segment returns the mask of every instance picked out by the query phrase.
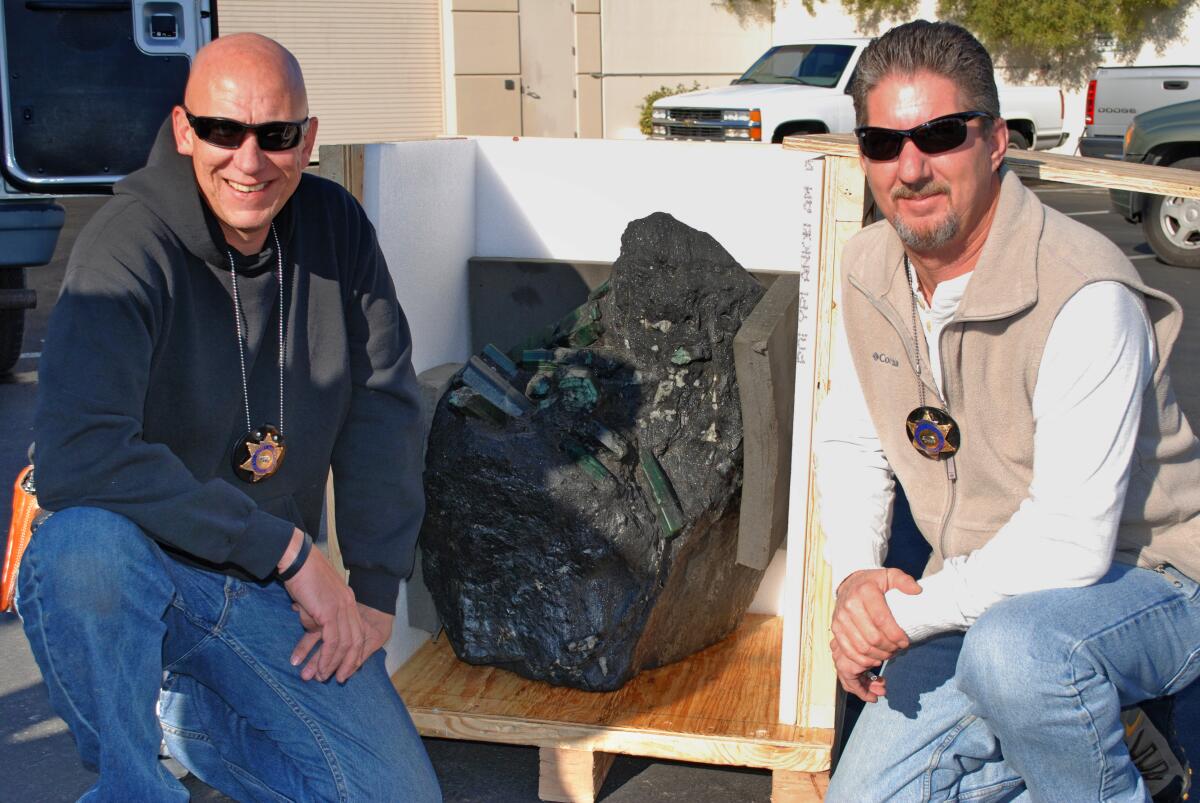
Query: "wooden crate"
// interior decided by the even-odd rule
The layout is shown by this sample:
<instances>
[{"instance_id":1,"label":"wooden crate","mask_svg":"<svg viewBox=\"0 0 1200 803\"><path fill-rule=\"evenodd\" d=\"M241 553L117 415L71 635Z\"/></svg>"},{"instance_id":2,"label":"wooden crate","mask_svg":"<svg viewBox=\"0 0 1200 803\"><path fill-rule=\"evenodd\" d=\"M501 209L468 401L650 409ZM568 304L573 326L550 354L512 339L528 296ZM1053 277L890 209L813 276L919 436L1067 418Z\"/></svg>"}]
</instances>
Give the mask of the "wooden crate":
<instances>
[{"instance_id":1,"label":"wooden crate","mask_svg":"<svg viewBox=\"0 0 1200 803\"><path fill-rule=\"evenodd\" d=\"M469 665L457 659L446 639L425 644L392 678L420 733L425 736L537 746L540 750L539 797L551 801L593 801L616 754L768 769L773 770L773 801L821 801L828 774L833 732L779 723L778 708L782 619L751 614L729 638L680 662L640 673L618 692L598 693L553 686L493 667Z\"/></svg>"},{"instance_id":2,"label":"wooden crate","mask_svg":"<svg viewBox=\"0 0 1200 803\"><path fill-rule=\"evenodd\" d=\"M837 726L837 687L829 650L832 599L828 568L822 558L824 540L810 486L807 510L799 511L789 532L786 618L750 616L729 639L676 664L640 674L618 692L599 694L555 687L490 667L473 667L458 661L446 641L425 644L392 678L423 736L538 746L541 752L539 795L547 801L592 801L615 754L771 769L774 801L815 801L823 799ZM871 206L853 135L806 135L786 138L784 148L826 155L815 311L818 323L812 353L815 377L810 420L795 420L795 428L810 428L828 390L829 358L838 312L833 301L843 246L863 224ZM1005 162L1021 176L1083 185L1200 198L1200 172L1025 151L1010 151ZM362 199L362 146L323 146L321 166ZM793 471L812 456L792 455Z\"/></svg>"}]
</instances>

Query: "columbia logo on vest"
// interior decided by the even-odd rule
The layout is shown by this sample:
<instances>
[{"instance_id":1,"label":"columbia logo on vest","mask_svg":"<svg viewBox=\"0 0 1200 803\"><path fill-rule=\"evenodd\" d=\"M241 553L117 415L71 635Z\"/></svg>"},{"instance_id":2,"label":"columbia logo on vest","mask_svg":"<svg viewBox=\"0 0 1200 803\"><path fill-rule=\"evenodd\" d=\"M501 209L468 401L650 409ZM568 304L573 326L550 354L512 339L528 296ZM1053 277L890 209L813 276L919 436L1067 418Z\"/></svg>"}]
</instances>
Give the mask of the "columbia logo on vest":
<instances>
[{"instance_id":1,"label":"columbia logo on vest","mask_svg":"<svg viewBox=\"0 0 1200 803\"><path fill-rule=\"evenodd\" d=\"M872 354L873 361L884 363L893 367L899 367L899 362L897 359L885 354L878 352Z\"/></svg>"}]
</instances>

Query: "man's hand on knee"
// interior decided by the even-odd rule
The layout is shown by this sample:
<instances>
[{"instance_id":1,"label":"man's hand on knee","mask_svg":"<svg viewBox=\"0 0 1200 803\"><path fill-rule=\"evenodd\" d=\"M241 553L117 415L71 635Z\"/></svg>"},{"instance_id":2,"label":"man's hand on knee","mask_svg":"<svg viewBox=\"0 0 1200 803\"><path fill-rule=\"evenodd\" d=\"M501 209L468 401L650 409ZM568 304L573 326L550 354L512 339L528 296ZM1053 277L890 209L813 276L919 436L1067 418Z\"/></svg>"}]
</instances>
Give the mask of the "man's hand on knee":
<instances>
[{"instance_id":1,"label":"man's hand on knee","mask_svg":"<svg viewBox=\"0 0 1200 803\"><path fill-rule=\"evenodd\" d=\"M364 637L359 660L355 672L378 650L385 646L390 638L394 623L394 615L385 613L369 606L357 603L358 610L364 626ZM305 630L313 637L307 648L309 650L319 637L319 627L313 617L296 602L292 607L297 613ZM301 651L299 645L296 652Z\"/></svg>"},{"instance_id":2,"label":"man's hand on knee","mask_svg":"<svg viewBox=\"0 0 1200 803\"><path fill-rule=\"evenodd\" d=\"M364 647L361 662L365 662L375 652L383 647L389 640L392 632L395 616L359 603L359 610L365 629Z\"/></svg>"},{"instance_id":3,"label":"man's hand on knee","mask_svg":"<svg viewBox=\"0 0 1200 803\"><path fill-rule=\"evenodd\" d=\"M342 577L319 550L314 549L296 574L285 582L285 588L307 617L306 632L293 651L291 663L298 666L312 652L300 675L305 680L316 678L323 682L334 676L340 682L345 682L362 663L364 642L367 635L353 591L347 586Z\"/></svg>"},{"instance_id":4,"label":"man's hand on knee","mask_svg":"<svg viewBox=\"0 0 1200 803\"><path fill-rule=\"evenodd\" d=\"M897 569L874 569L855 572L845 579L838 590L831 627L834 637L831 643L837 672L844 688L862 699L872 702L884 691L882 681L871 681L865 676L866 672L909 646L908 637L896 622L884 598L885 591L895 588L909 594L920 594L921 588L912 577Z\"/></svg>"}]
</instances>

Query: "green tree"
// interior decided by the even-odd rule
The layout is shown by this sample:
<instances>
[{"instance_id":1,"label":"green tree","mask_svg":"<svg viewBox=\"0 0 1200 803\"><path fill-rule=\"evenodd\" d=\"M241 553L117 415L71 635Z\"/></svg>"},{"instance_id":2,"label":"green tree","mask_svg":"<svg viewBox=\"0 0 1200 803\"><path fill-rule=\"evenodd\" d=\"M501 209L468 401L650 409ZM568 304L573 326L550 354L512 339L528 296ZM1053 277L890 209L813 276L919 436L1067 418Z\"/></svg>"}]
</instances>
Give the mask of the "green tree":
<instances>
[{"instance_id":1,"label":"green tree","mask_svg":"<svg viewBox=\"0 0 1200 803\"><path fill-rule=\"evenodd\" d=\"M640 109L639 126L642 134L647 135L652 134L652 109L653 103L661 98L701 89L700 83L694 81L690 88L681 83L673 87L661 86L644 97Z\"/></svg>"},{"instance_id":2,"label":"green tree","mask_svg":"<svg viewBox=\"0 0 1200 803\"><path fill-rule=\"evenodd\" d=\"M1110 50L1117 61L1130 61L1147 43L1160 52L1182 33L1187 15L1198 0L993 0L937 0L937 17L955 22L972 31L989 50L998 66L1004 68L1015 81L1037 79L1077 87L1086 81L1094 69L1107 59ZM919 0L841 0L841 6L855 17L861 30L873 33L914 17L919 11ZM820 0L800 0L811 13Z\"/></svg>"},{"instance_id":3,"label":"green tree","mask_svg":"<svg viewBox=\"0 0 1200 803\"><path fill-rule=\"evenodd\" d=\"M939 12L942 18L956 21L975 33L990 50L1000 55L1010 70L1040 75L1075 85L1081 84L1104 59L1104 47L1110 41L1118 61L1131 61L1145 44L1151 44L1160 52L1182 32L1185 18L1196 0L1040 0L1009 3L998 0L939 0Z\"/></svg>"},{"instance_id":4,"label":"green tree","mask_svg":"<svg viewBox=\"0 0 1200 803\"><path fill-rule=\"evenodd\" d=\"M719 5L737 17L743 27L752 22L763 23L769 23L774 21L774 14L777 0L719 0ZM805 6L811 13L812 9L810 2L806 2Z\"/></svg>"}]
</instances>

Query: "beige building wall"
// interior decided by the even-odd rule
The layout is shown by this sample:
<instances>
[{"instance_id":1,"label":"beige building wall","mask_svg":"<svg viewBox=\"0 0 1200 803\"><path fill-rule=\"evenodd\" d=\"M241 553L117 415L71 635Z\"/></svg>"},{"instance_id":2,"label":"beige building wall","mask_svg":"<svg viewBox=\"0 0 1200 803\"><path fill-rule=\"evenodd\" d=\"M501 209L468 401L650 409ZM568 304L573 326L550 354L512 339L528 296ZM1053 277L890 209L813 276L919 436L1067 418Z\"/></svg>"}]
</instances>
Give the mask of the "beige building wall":
<instances>
[{"instance_id":1,"label":"beige building wall","mask_svg":"<svg viewBox=\"0 0 1200 803\"><path fill-rule=\"evenodd\" d=\"M571 137L598 137L603 135L602 90L599 79L591 76L602 68L600 17L600 0L447 0L452 27L452 63L447 65L448 80L453 87L454 133L466 135L511 135Z\"/></svg>"},{"instance_id":2,"label":"beige building wall","mask_svg":"<svg viewBox=\"0 0 1200 803\"><path fill-rule=\"evenodd\" d=\"M557 0L569 6L574 16L573 40L561 44L573 49L574 69L574 132L554 125L553 136L638 137L638 120L644 96L662 86L723 85L740 75L770 44L771 26L752 22L746 23L710 0ZM442 0L449 5L453 28L452 63L446 67L454 92L455 134L544 135L551 132L539 107L549 98L530 98L529 90L541 95L546 82L545 57L559 46L544 37L570 38L564 27L546 18L545 0ZM531 31L538 31L536 53L531 52ZM513 89L504 89L505 81L513 81Z\"/></svg>"},{"instance_id":3,"label":"beige building wall","mask_svg":"<svg viewBox=\"0 0 1200 803\"><path fill-rule=\"evenodd\" d=\"M576 85L577 101L577 128L579 137L600 138L604 137L603 91L603 79L599 77L603 70L603 45L601 23L600 0L576 0L574 8L575 12Z\"/></svg>"},{"instance_id":4,"label":"beige building wall","mask_svg":"<svg viewBox=\"0 0 1200 803\"><path fill-rule=\"evenodd\" d=\"M449 67L453 80L457 125L453 133L465 135L513 135L521 133L521 100L520 35L517 0L450 0L453 44L453 62Z\"/></svg>"},{"instance_id":5,"label":"beige building wall","mask_svg":"<svg viewBox=\"0 0 1200 803\"><path fill-rule=\"evenodd\" d=\"M444 133L440 0L220 0L218 7L218 33L255 32L274 38L294 53L302 66L307 86L311 113L319 118L318 144L363 143L438 136Z\"/></svg>"},{"instance_id":6,"label":"beige building wall","mask_svg":"<svg viewBox=\"0 0 1200 803\"><path fill-rule=\"evenodd\" d=\"M771 45L771 25L747 21L745 25L733 14L712 0L602 0L605 69L609 74L650 73L672 74L691 73L740 75Z\"/></svg>"},{"instance_id":7,"label":"beige building wall","mask_svg":"<svg viewBox=\"0 0 1200 803\"><path fill-rule=\"evenodd\" d=\"M765 23L742 20L711 0L657 0L650 2L635 0L600 0L602 25L603 93L604 133L608 138L635 138L641 136L638 122L645 96L660 87L692 86L697 83L703 88L724 85L741 75L771 44L772 27Z\"/></svg>"}]
</instances>

